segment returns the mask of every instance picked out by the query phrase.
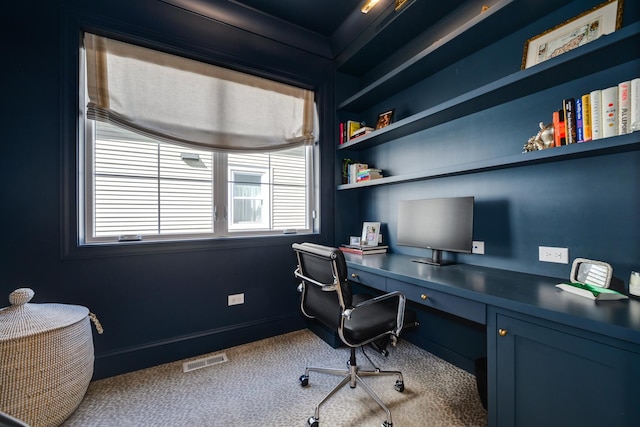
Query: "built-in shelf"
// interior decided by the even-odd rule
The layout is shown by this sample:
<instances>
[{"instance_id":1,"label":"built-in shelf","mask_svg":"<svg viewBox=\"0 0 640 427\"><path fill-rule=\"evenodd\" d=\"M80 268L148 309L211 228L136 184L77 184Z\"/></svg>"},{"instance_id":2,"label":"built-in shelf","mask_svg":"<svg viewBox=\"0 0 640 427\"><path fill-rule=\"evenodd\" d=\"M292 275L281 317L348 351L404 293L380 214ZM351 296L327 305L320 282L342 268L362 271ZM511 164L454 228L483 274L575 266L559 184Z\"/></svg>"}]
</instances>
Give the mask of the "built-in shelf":
<instances>
[{"instance_id":1,"label":"built-in shelf","mask_svg":"<svg viewBox=\"0 0 640 427\"><path fill-rule=\"evenodd\" d=\"M631 151L640 150L640 131L634 133L582 143L579 143L532 152L515 154L491 159L477 161L417 172L408 174L398 175L383 178L354 184L346 184L338 185L337 190L348 190L381 185L395 184L414 181L440 178L523 166L561 161L580 158Z\"/></svg>"},{"instance_id":2,"label":"built-in shelf","mask_svg":"<svg viewBox=\"0 0 640 427\"><path fill-rule=\"evenodd\" d=\"M640 23L635 23L583 46L540 64L517 72L396 122L388 126L339 146L338 150L360 151L469 115L517 99L530 95L539 91L595 73L623 63L638 59L638 46L640 46Z\"/></svg>"},{"instance_id":3,"label":"built-in shelf","mask_svg":"<svg viewBox=\"0 0 640 427\"><path fill-rule=\"evenodd\" d=\"M339 110L354 112L361 112L407 87L475 52L483 46L488 45L530 22L533 18L543 16L563 4L563 1L515 0L500 0L484 12L477 15L440 38L429 46L420 50L394 68L386 72L375 69L365 75L359 76L361 89L338 105Z\"/></svg>"}]
</instances>

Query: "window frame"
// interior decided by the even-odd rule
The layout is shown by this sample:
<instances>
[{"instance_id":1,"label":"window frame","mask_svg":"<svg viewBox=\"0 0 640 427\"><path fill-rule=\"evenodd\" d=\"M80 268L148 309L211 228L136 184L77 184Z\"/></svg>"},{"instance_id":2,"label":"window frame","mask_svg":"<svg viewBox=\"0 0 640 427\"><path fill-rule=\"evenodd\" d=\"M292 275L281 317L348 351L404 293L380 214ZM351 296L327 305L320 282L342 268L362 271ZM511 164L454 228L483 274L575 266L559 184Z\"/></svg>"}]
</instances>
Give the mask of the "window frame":
<instances>
[{"instance_id":1,"label":"window frame","mask_svg":"<svg viewBox=\"0 0 640 427\"><path fill-rule=\"evenodd\" d=\"M190 251L212 250L279 245L289 245L306 236L311 240L331 238L333 231L333 186L330 181L320 179L321 168L333 174L334 148L319 141L331 134L332 125L324 119L332 116L333 77L326 79L326 72L315 72L308 75L287 71L256 62L249 65L245 62L238 62L236 55L226 55L212 46L204 44L187 44L176 38L162 41L157 32L124 22L117 23L96 15L86 14L71 10L65 10L62 19L64 29L61 33L61 84L60 147L61 156L60 233L60 251L62 259L75 259ZM82 150L84 134L79 133L79 120L85 120L77 111L82 104L80 85L80 59L77 53L82 46L82 35L85 30L91 32L175 54L254 74L315 91L320 129L318 139L314 144L314 158L308 169L314 196L310 199L311 230L306 233L295 233L281 232L256 236L235 235L231 238L219 238L172 241L160 241L122 242L111 244L89 245L80 243L83 236L80 231L84 228L83 218L79 214L80 193L85 191L78 174L84 171L84 164L77 161L84 157Z\"/></svg>"}]
</instances>

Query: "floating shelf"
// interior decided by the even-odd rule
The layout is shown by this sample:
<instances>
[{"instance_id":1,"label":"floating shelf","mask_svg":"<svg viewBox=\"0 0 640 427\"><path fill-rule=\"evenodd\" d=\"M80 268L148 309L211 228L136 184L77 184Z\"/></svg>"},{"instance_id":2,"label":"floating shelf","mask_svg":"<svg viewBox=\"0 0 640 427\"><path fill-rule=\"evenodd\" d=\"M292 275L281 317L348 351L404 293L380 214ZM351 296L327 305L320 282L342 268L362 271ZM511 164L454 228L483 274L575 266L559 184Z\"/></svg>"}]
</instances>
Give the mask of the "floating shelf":
<instances>
[{"instance_id":1,"label":"floating shelf","mask_svg":"<svg viewBox=\"0 0 640 427\"><path fill-rule=\"evenodd\" d=\"M581 143L532 152L516 154L502 157L460 164L408 174L392 176L354 184L346 184L338 185L337 190L348 190L374 186L440 178L523 166L561 161L601 155L640 150L640 131L630 134Z\"/></svg>"},{"instance_id":2,"label":"floating shelf","mask_svg":"<svg viewBox=\"0 0 640 427\"><path fill-rule=\"evenodd\" d=\"M564 1L544 2L537 0L500 0L485 12L479 14L430 45L416 53L400 65L385 73L375 70L359 77L363 86L361 90L339 104L337 109L352 112L361 112L407 87L475 52L479 49L500 39L530 22L533 17L540 17L563 5ZM517 13L513 12L517 7Z\"/></svg>"},{"instance_id":3,"label":"floating shelf","mask_svg":"<svg viewBox=\"0 0 640 427\"><path fill-rule=\"evenodd\" d=\"M604 70L623 63L638 59L638 46L640 46L640 23L635 23L574 50L525 70L519 71L418 113L400 120L386 127L339 146L338 150L360 151L469 115L537 92L588 75Z\"/></svg>"}]
</instances>

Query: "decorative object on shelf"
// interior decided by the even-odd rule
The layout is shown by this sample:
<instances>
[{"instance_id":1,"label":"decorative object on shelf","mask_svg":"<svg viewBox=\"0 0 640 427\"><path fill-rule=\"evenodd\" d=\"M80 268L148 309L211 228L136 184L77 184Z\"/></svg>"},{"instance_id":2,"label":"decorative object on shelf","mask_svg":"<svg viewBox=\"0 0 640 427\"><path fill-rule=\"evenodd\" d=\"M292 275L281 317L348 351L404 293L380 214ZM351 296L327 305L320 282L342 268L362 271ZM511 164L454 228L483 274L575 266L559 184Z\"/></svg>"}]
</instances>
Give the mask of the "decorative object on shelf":
<instances>
[{"instance_id":1,"label":"decorative object on shelf","mask_svg":"<svg viewBox=\"0 0 640 427\"><path fill-rule=\"evenodd\" d=\"M542 121L539 124L540 129L537 134L531 137L528 141L523 147L523 152L528 152L551 148L555 146L554 135L554 127L553 123L545 125Z\"/></svg>"},{"instance_id":2,"label":"decorative object on shelf","mask_svg":"<svg viewBox=\"0 0 640 427\"><path fill-rule=\"evenodd\" d=\"M355 245L359 246L361 242L361 240L360 236L350 236L350 241L349 245Z\"/></svg>"},{"instance_id":3,"label":"decorative object on shelf","mask_svg":"<svg viewBox=\"0 0 640 427\"><path fill-rule=\"evenodd\" d=\"M342 183L346 185L349 181L349 165L353 164L354 163L351 159L347 158L344 158L342 164Z\"/></svg>"},{"instance_id":4,"label":"decorative object on shelf","mask_svg":"<svg viewBox=\"0 0 640 427\"><path fill-rule=\"evenodd\" d=\"M525 69L567 52L592 41L603 35L609 34L621 28L622 20L623 0L607 0L607 1L565 22L530 39L525 42L521 69Z\"/></svg>"},{"instance_id":5,"label":"decorative object on shelf","mask_svg":"<svg viewBox=\"0 0 640 427\"><path fill-rule=\"evenodd\" d=\"M394 112L395 110L393 109L379 114L377 123L375 129L380 129L385 127L391 124L393 119Z\"/></svg>"},{"instance_id":6,"label":"decorative object on shelf","mask_svg":"<svg viewBox=\"0 0 640 427\"><path fill-rule=\"evenodd\" d=\"M361 240L361 246L377 246L379 238L380 230L380 222L364 222L362 231Z\"/></svg>"}]
</instances>

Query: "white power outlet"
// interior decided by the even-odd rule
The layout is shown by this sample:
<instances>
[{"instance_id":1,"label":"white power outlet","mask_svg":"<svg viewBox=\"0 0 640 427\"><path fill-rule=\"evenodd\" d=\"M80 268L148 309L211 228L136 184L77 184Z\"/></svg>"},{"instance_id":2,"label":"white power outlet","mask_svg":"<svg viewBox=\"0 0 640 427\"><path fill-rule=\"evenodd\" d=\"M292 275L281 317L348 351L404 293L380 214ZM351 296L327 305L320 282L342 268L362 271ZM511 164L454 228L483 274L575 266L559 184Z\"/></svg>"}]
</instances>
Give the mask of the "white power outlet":
<instances>
[{"instance_id":1,"label":"white power outlet","mask_svg":"<svg viewBox=\"0 0 640 427\"><path fill-rule=\"evenodd\" d=\"M472 244L472 253L475 254L484 254L485 252L485 245L484 241L473 241Z\"/></svg>"},{"instance_id":2,"label":"white power outlet","mask_svg":"<svg viewBox=\"0 0 640 427\"><path fill-rule=\"evenodd\" d=\"M546 262L558 263L563 264L568 264L569 260L568 248L552 247L539 246L539 261Z\"/></svg>"},{"instance_id":3,"label":"white power outlet","mask_svg":"<svg viewBox=\"0 0 640 427\"><path fill-rule=\"evenodd\" d=\"M240 294L228 295L228 306L230 306L244 304L244 293L238 293Z\"/></svg>"}]
</instances>

